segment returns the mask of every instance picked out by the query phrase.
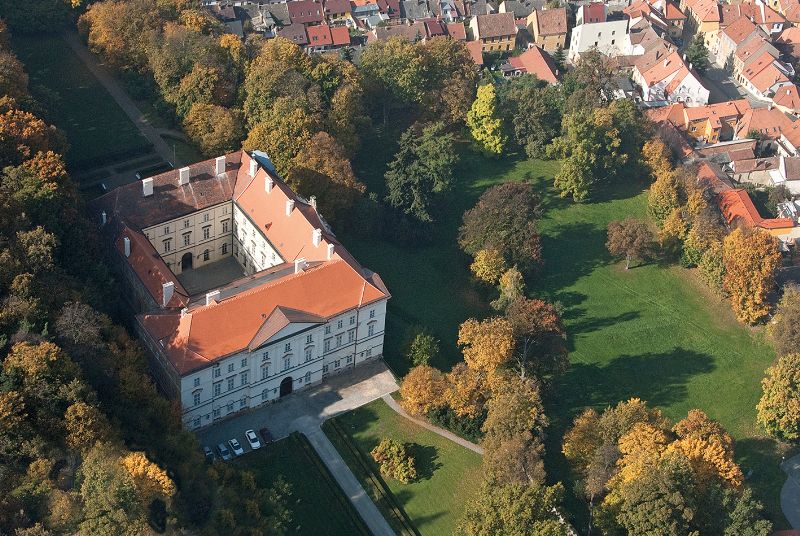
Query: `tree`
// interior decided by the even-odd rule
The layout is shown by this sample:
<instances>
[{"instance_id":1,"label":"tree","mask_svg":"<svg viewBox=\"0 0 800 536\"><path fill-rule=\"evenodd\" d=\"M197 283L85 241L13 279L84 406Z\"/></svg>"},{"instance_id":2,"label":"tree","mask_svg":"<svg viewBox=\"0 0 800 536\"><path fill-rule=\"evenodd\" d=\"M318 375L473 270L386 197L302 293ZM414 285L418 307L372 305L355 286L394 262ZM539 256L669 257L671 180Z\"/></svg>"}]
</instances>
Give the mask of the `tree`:
<instances>
[{"instance_id":1,"label":"tree","mask_svg":"<svg viewBox=\"0 0 800 536\"><path fill-rule=\"evenodd\" d=\"M494 317L480 321L471 318L460 325L458 336L458 343L462 348L465 362L469 368L490 375L509 360L514 348L513 328L506 318Z\"/></svg>"},{"instance_id":2,"label":"tree","mask_svg":"<svg viewBox=\"0 0 800 536\"><path fill-rule=\"evenodd\" d=\"M626 260L625 270L629 270L631 259L645 259L650 253L652 245L652 235L646 222L641 220L629 219L619 221L612 221L608 226L608 237L606 245L608 252L615 256L624 256Z\"/></svg>"},{"instance_id":3,"label":"tree","mask_svg":"<svg viewBox=\"0 0 800 536\"><path fill-rule=\"evenodd\" d=\"M483 466L484 480L494 486L515 483L526 484L543 485L546 478L543 460L544 448L541 439L530 432L521 432L509 438L503 439L492 437L485 438L481 443L484 450L483 459Z\"/></svg>"},{"instance_id":4,"label":"tree","mask_svg":"<svg viewBox=\"0 0 800 536\"><path fill-rule=\"evenodd\" d=\"M448 383L439 370L424 364L413 367L403 379L400 386L401 406L411 415L423 415L444 404L446 391L448 387Z\"/></svg>"},{"instance_id":5,"label":"tree","mask_svg":"<svg viewBox=\"0 0 800 536\"><path fill-rule=\"evenodd\" d=\"M725 268L724 287L729 294L735 312L740 321L752 324L764 318L769 312L768 294L772 291L775 275L781 262L777 239L764 231L736 229L725 238L723 245L723 260Z\"/></svg>"},{"instance_id":6,"label":"tree","mask_svg":"<svg viewBox=\"0 0 800 536\"><path fill-rule=\"evenodd\" d=\"M484 413L486 401L489 396L485 374L481 371L470 368L464 363L457 363L446 376L447 386L445 397L446 404L456 416L472 419L479 419Z\"/></svg>"},{"instance_id":7,"label":"tree","mask_svg":"<svg viewBox=\"0 0 800 536\"><path fill-rule=\"evenodd\" d=\"M4 50L0 50L0 95L4 95L15 99L19 99L27 95L28 89L28 77L21 63L13 53Z\"/></svg>"},{"instance_id":8,"label":"tree","mask_svg":"<svg viewBox=\"0 0 800 536\"><path fill-rule=\"evenodd\" d=\"M412 104L422 102L425 93L426 83L425 71L426 63L420 47L414 45L405 38L394 36L387 40L377 40L366 47L361 56L361 71L364 77L368 97L373 107L381 109L385 127L390 111L396 108L406 107Z\"/></svg>"},{"instance_id":9,"label":"tree","mask_svg":"<svg viewBox=\"0 0 800 536\"><path fill-rule=\"evenodd\" d=\"M417 45L422 55L424 72L426 76L425 91L422 104L422 110L425 118L444 122L447 127L462 124L475 97L478 75L472 58L464 43L455 39L435 38L426 40Z\"/></svg>"},{"instance_id":10,"label":"tree","mask_svg":"<svg viewBox=\"0 0 800 536\"><path fill-rule=\"evenodd\" d=\"M725 490L722 504L726 514L723 524L725 525L723 536L769 536L773 530L772 523L763 517L763 505L753 497L753 493L749 488L745 488L740 495L732 490Z\"/></svg>"},{"instance_id":11,"label":"tree","mask_svg":"<svg viewBox=\"0 0 800 536\"><path fill-rule=\"evenodd\" d=\"M329 133L317 132L296 155L286 182L298 193L306 197L315 196L320 213L333 223L346 221L347 215L353 208L365 190L365 186L357 179L343 147Z\"/></svg>"},{"instance_id":12,"label":"tree","mask_svg":"<svg viewBox=\"0 0 800 536\"><path fill-rule=\"evenodd\" d=\"M563 98L558 89L548 85L531 76L514 77L509 83L499 86L498 91L499 112L509 133L510 140L530 158L543 158L546 154L546 147L560 132L560 126L562 118Z\"/></svg>"},{"instance_id":13,"label":"tree","mask_svg":"<svg viewBox=\"0 0 800 536\"><path fill-rule=\"evenodd\" d=\"M475 255L473 263L470 265L470 269L477 279L491 285L496 285L508 268L502 253L496 249L490 248L478 250Z\"/></svg>"},{"instance_id":14,"label":"tree","mask_svg":"<svg viewBox=\"0 0 800 536\"><path fill-rule=\"evenodd\" d=\"M541 246L536 222L541 213L541 202L531 185L522 183L505 183L488 189L483 193L474 207L465 212L462 225L459 230L458 242L461 248L470 255L476 255L480 250L494 249L501 253L508 264L516 264L521 270L526 271L536 266L541 260Z\"/></svg>"},{"instance_id":15,"label":"tree","mask_svg":"<svg viewBox=\"0 0 800 536\"><path fill-rule=\"evenodd\" d=\"M712 245L702 255L698 264L698 271L703 280L718 294L724 295L724 285L725 265L723 259L723 247L721 241Z\"/></svg>"},{"instance_id":16,"label":"tree","mask_svg":"<svg viewBox=\"0 0 800 536\"><path fill-rule=\"evenodd\" d=\"M800 346L800 287L793 284L786 284L783 288L783 293L779 302L774 316L768 327L773 345L779 356L795 352Z\"/></svg>"},{"instance_id":17,"label":"tree","mask_svg":"<svg viewBox=\"0 0 800 536\"><path fill-rule=\"evenodd\" d=\"M424 365L428 365L431 360L437 358L439 354L439 341L427 330L423 328L416 331L407 349L406 356L411 363L415 366Z\"/></svg>"},{"instance_id":18,"label":"tree","mask_svg":"<svg viewBox=\"0 0 800 536\"><path fill-rule=\"evenodd\" d=\"M426 126L414 125L402 134L399 143L399 149L393 161L389 163L388 170L385 175L387 190L386 200L394 207L422 222L434 222L434 211L437 195L449 190L452 182L452 170L458 160L453 144L454 140L452 135L445 132L443 123L433 123Z\"/></svg>"},{"instance_id":19,"label":"tree","mask_svg":"<svg viewBox=\"0 0 800 536\"><path fill-rule=\"evenodd\" d=\"M518 373L523 377L530 373L536 377L542 379L565 371L569 364L565 344L566 332L559 314L554 306L541 300L522 297L510 303L504 313L511 324L516 342L514 357Z\"/></svg>"},{"instance_id":20,"label":"tree","mask_svg":"<svg viewBox=\"0 0 800 536\"><path fill-rule=\"evenodd\" d=\"M702 34L698 34L694 38L686 50L686 59L699 74L704 74L710 64L708 57L709 55L708 51L705 45L704 39Z\"/></svg>"},{"instance_id":21,"label":"tree","mask_svg":"<svg viewBox=\"0 0 800 536\"><path fill-rule=\"evenodd\" d=\"M494 85L490 83L479 87L476 98L467 114L466 121L475 144L479 151L492 156L498 156L504 152L507 143L507 139L503 130L503 124L497 110L498 104Z\"/></svg>"},{"instance_id":22,"label":"tree","mask_svg":"<svg viewBox=\"0 0 800 536\"><path fill-rule=\"evenodd\" d=\"M141 452L131 452L122 458L121 465L125 469L132 479L140 496L145 504L149 504L154 498L168 498L175 494L175 485L165 471L147 458L145 454Z\"/></svg>"},{"instance_id":23,"label":"tree","mask_svg":"<svg viewBox=\"0 0 800 536\"><path fill-rule=\"evenodd\" d=\"M243 121L240 112L212 104L196 103L191 106L182 123L187 134L199 147L204 154L209 155L225 154L234 150L239 144L244 136Z\"/></svg>"},{"instance_id":24,"label":"tree","mask_svg":"<svg viewBox=\"0 0 800 536\"><path fill-rule=\"evenodd\" d=\"M4 109L0 105L0 167L19 164L28 159L38 152L46 152L50 150L57 152L63 152L65 143L54 127L47 125L43 120L28 112L13 108Z\"/></svg>"},{"instance_id":25,"label":"tree","mask_svg":"<svg viewBox=\"0 0 800 536\"><path fill-rule=\"evenodd\" d=\"M417 479L417 474L414 458L408 454L406 447L401 443L392 439L384 438L370 453L374 461L378 464L381 474L395 479L402 483L407 484Z\"/></svg>"},{"instance_id":26,"label":"tree","mask_svg":"<svg viewBox=\"0 0 800 536\"><path fill-rule=\"evenodd\" d=\"M524 297L525 291L524 279L521 273L516 267L512 267L501 276L499 283L499 288L500 294L498 298L491 302L491 306L498 311L502 311L511 303Z\"/></svg>"},{"instance_id":27,"label":"tree","mask_svg":"<svg viewBox=\"0 0 800 536\"><path fill-rule=\"evenodd\" d=\"M487 403L487 417L482 427L485 437L506 440L524 432L531 432L540 436L548 423L542 403L538 384L535 380L507 374L498 378L493 389L492 394Z\"/></svg>"},{"instance_id":28,"label":"tree","mask_svg":"<svg viewBox=\"0 0 800 536\"><path fill-rule=\"evenodd\" d=\"M97 442L108 441L111 437L111 426L104 414L95 407L80 401L72 404L68 407L64 416L64 424L67 431L66 440L69 447L82 451L89 451Z\"/></svg>"},{"instance_id":29,"label":"tree","mask_svg":"<svg viewBox=\"0 0 800 536\"><path fill-rule=\"evenodd\" d=\"M767 369L765 377L762 381L762 395L757 407L757 420L765 429L769 435L787 441L795 441L800 438L800 353L789 353L780 357L774 365Z\"/></svg>"},{"instance_id":30,"label":"tree","mask_svg":"<svg viewBox=\"0 0 800 536\"><path fill-rule=\"evenodd\" d=\"M502 486L484 485L480 491L468 502L465 514L456 532L464 536L488 536L501 534L505 536L566 536L569 532L567 525L561 520L558 511L563 495L563 487L560 483L549 487L534 485L509 484Z\"/></svg>"}]
</instances>

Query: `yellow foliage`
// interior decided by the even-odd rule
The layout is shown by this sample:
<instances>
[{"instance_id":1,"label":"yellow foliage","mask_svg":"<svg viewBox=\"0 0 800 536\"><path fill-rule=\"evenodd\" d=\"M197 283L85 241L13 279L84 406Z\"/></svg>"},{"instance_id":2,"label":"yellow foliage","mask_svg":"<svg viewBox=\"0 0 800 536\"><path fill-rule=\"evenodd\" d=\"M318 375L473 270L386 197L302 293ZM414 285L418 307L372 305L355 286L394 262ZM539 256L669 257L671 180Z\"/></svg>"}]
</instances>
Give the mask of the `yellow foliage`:
<instances>
[{"instance_id":1,"label":"yellow foliage","mask_svg":"<svg viewBox=\"0 0 800 536\"><path fill-rule=\"evenodd\" d=\"M175 493L175 485L164 470L152 462L141 452L131 452L122 459L122 465L134 481L138 490L143 497L151 497L155 496L170 497Z\"/></svg>"},{"instance_id":2,"label":"yellow foliage","mask_svg":"<svg viewBox=\"0 0 800 536\"><path fill-rule=\"evenodd\" d=\"M402 398L400 405L409 413L413 415L423 415L435 408L444 404L447 387L447 382L439 370L427 365L420 365L411 369L403 379L400 388L400 394Z\"/></svg>"},{"instance_id":3,"label":"yellow foliage","mask_svg":"<svg viewBox=\"0 0 800 536\"><path fill-rule=\"evenodd\" d=\"M658 463L662 453L667 449L669 439L662 430L648 423L640 422L635 424L629 432L620 438L618 445L622 457L618 460L619 472L616 478L623 482L628 482L637 478L643 474L651 467Z\"/></svg>"},{"instance_id":4,"label":"yellow foliage","mask_svg":"<svg viewBox=\"0 0 800 536\"><path fill-rule=\"evenodd\" d=\"M498 367L507 362L511 357L514 347L513 329L509 321L501 317L494 317L479 321L471 318L460 325L458 337L458 344L463 347L464 358L467 365L472 369L490 374L494 373Z\"/></svg>"},{"instance_id":5,"label":"yellow foliage","mask_svg":"<svg viewBox=\"0 0 800 536\"><path fill-rule=\"evenodd\" d=\"M690 462L695 472L698 476L698 481L703 482L714 477L718 477L735 488L740 488L744 480L741 470L732 457L732 452L727 452L721 441L712 436L708 440L697 437L689 437L675 441L669 446L670 450L676 450L685 456Z\"/></svg>"},{"instance_id":6,"label":"yellow foliage","mask_svg":"<svg viewBox=\"0 0 800 536\"><path fill-rule=\"evenodd\" d=\"M470 268L475 277L484 282L494 285L507 270L507 265L503 256L497 249L484 249L478 251Z\"/></svg>"},{"instance_id":7,"label":"yellow foliage","mask_svg":"<svg viewBox=\"0 0 800 536\"><path fill-rule=\"evenodd\" d=\"M447 382L448 386L445 397L447 405L459 416L475 417L481 413L487 399L489 388L482 374L478 371L470 368L462 363L458 363L447 375Z\"/></svg>"},{"instance_id":8,"label":"yellow foliage","mask_svg":"<svg viewBox=\"0 0 800 536\"><path fill-rule=\"evenodd\" d=\"M723 240L723 262L726 270L723 281L725 290L729 293L733 308L740 321L753 324L763 319L769 312L768 296L774 286L774 278L781 261L777 239L764 231L755 229L751 230L736 229Z\"/></svg>"}]
</instances>

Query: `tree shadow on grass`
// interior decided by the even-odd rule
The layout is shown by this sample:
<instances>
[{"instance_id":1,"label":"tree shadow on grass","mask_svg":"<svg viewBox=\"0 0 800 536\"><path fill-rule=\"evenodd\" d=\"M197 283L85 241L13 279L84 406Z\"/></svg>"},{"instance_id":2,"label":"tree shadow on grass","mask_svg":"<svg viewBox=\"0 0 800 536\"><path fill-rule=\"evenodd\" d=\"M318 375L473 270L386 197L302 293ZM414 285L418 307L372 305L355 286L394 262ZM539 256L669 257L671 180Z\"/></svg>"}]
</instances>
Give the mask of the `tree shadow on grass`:
<instances>
[{"instance_id":1,"label":"tree shadow on grass","mask_svg":"<svg viewBox=\"0 0 800 536\"><path fill-rule=\"evenodd\" d=\"M788 523L780 509L780 493L787 476L780 467L783 455L789 456L778 442L773 439L764 437L756 437L736 440L735 449L736 460L739 464L746 478L745 483L752 488L756 497L764 504L769 518L774 524L776 529L786 529L790 528Z\"/></svg>"},{"instance_id":2,"label":"tree shadow on grass","mask_svg":"<svg viewBox=\"0 0 800 536\"><path fill-rule=\"evenodd\" d=\"M405 446L409 455L413 458L417 472L418 480L428 480L434 475L432 474L443 465L439 462L438 450L436 447L428 445L422 445L415 443L407 443Z\"/></svg>"},{"instance_id":3,"label":"tree shadow on grass","mask_svg":"<svg viewBox=\"0 0 800 536\"><path fill-rule=\"evenodd\" d=\"M419 529L424 530L427 525L449 514L443 510L426 515L422 515L414 516L412 520L413 522L415 534L420 534ZM403 489L392 493L400 505L405 509L412 500L413 500L414 496L411 492Z\"/></svg>"},{"instance_id":4,"label":"tree shadow on grass","mask_svg":"<svg viewBox=\"0 0 800 536\"><path fill-rule=\"evenodd\" d=\"M637 311L630 311L614 316L599 318L585 315L585 309L578 308L570 311L570 318L577 321L570 323L567 329L568 335L568 345L570 351L574 350L574 335L579 334L590 333L604 328L620 324L638 319L642 315ZM586 316L584 320L577 320Z\"/></svg>"},{"instance_id":5,"label":"tree shadow on grass","mask_svg":"<svg viewBox=\"0 0 800 536\"><path fill-rule=\"evenodd\" d=\"M592 272L595 268L607 264L610 259L605 247L606 235L605 229L599 229L594 225L582 222L560 224L555 232L548 233L541 236L542 250L542 256L545 260L543 269L536 286L546 293L550 290L568 288L578 280Z\"/></svg>"}]
</instances>

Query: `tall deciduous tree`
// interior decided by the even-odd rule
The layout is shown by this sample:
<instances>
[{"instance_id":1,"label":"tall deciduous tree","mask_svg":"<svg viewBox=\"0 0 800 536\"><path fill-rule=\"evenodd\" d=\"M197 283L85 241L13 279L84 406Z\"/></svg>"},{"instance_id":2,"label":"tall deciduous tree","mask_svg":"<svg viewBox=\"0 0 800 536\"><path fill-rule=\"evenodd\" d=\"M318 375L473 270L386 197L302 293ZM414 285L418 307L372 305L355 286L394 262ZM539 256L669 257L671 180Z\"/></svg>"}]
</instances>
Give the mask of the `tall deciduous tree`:
<instances>
[{"instance_id":1,"label":"tall deciduous tree","mask_svg":"<svg viewBox=\"0 0 800 536\"><path fill-rule=\"evenodd\" d=\"M723 245L723 259L725 267L724 286L730 297L735 312L740 321L752 324L762 320L769 312L768 294L773 290L775 275L780 265L781 259L777 239L762 230L752 230L736 229L725 238Z\"/></svg>"},{"instance_id":2,"label":"tall deciduous tree","mask_svg":"<svg viewBox=\"0 0 800 536\"><path fill-rule=\"evenodd\" d=\"M422 222L434 221L434 209L437 195L447 191L451 187L453 168L458 159L453 143L453 136L445 131L443 123L434 123L423 127L416 125L404 132L399 141L399 149L394 159L390 164L385 175L387 190L387 200L391 205Z\"/></svg>"},{"instance_id":3,"label":"tall deciduous tree","mask_svg":"<svg viewBox=\"0 0 800 536\"><path fill-rule=\"evenodd\" d=\"M213 104L196 103L192 105L183 122L184 128L187 134L200 148L203 153L209 156L222 154L233 151L240 143L244 135L243 122L241 112Z\"/></svg>"},{"instance_id":4,"label":"tall deciduous tree","mask_svg":"<svg viewBox=\"0 0 800 536\"><path fill-rule=\"evenodd\" d=\"M769 326L769 331L774 347L779 355L784 355L795 352L800 348L800 286L788 284L783 286L783 293L777 307L774 317Z\"/></svg>"},{"instance_id":5,"label":"tall deciduous tree","mask_svg":"<svg viewBox=\"0 0 800 536\"><path fill-rule=\"evenodd\" d=\"M515 146L524 151L529 158L540 158L546 155L546 147L560 132L560 126L562 118L563 98L559 90L554 86L548 85L531 76L515 77L508 84L504 84L498 88L499 112Z\"/></svg>"},{"instance_id":6,"label":"tall deciduous tree","mask_svg":"<svg viewBox=\"0 0 800 536\"><path fill-rule=\"evenodd\" d=\"M423 415L436 408L444 405L447 386L447 382L440 371L428 365L418 365L411 369L403 379L400 389L401 400L400 404L407 412L413 415Z\"/></svg>"},{"instance_id":7,"label":"tall deciduous tree","mask_svg":"<svg viewBox=\"0 0 800 536\"><path fill-rule=\"evenodd\" d=\"M473 263L470 265L470 269L477 279L491 285L497 284L501 277L506 271L508 267L501 252L496 249L490 248L479 250L475 255Z\"/></svg>"},{"instance_id":8,"label":"tall deciduous tree","mask_svg":"<svg viewBox=\"0 0 800 536\"><path fill-rule=\"evenodd\" d=\"M509 360L512 354L514 347L513 329L509 321L501 317L494 317L479 321L471 318L460 325L458 336L458 343L463 349L464 358L467 366L474 370L490 375Z\"/></svg>"},{"instance_id":9,"label":"tall deciduous tree","mask_svg":"<svg viewBox=\"0 0 800 536\"><path fill-rule=\"evenodd\" d=\"M479 87L476 98L467 114L467 125L478 150L488 155L498 156L506 150L507 140L503 127L503 123L498 110L498 101L494 84L486 84Z\"/></svg>"},{"instance_id":10,"label":"tall deciduous tree","mask_svg":"<svg viewBox=\"0 0 800 536\"><path fill-rule=\"evenodd\" d=\"M766 430L769 434L782 440L795 441L800 438L800 353L789 353L779 358L775 364L766 370L766 376L762 382L763 394L757 406L758 414L758 421Z\"/></svg>"},{"instance_id":11,"label":"tall deciduous tree","mask_svg":"<svg viewBox=\"0 0 800 536\"><path fill-rule=\"evenodd\" d=\"M385 126L390 112L394 109L422 102L425 90L425 59L419 47L402 37L396 36L386 40L379 40L366 47L361 57L361 70L364 76L368 96L374 108L381 109Z\"/></svg>"},{"instance_id":12,"label":"tall deciduous tree","mask_svg":"<svg viewBox=\"0 0 800 536\"><path fill-rule=\"evenodd\" d=\"M560 316L553 305L538 299L531 299L523 297L512 302L506 309L505 315L511 324L516 341L514 357L518 373L523 377L530 373L538 378L546 378L565 371L569 364L565 343L566 333Z\"/></svg>"},{"instance_id":13,"label":"tall deciduous tree","mask_svg":"<svg viewBox=\"0 0 800 536\"><path fill-rule=\"evenodd\" d=\"M614 221L609 223L607 232L608 234L606 246L609 252L615 256L624 256L626 260L625 270L629 270L631 260L636 259L640 260L647 258L652 247L652 234L646 222L641 220L629 219L619 221Z\"/></svg>"}]
</instances>

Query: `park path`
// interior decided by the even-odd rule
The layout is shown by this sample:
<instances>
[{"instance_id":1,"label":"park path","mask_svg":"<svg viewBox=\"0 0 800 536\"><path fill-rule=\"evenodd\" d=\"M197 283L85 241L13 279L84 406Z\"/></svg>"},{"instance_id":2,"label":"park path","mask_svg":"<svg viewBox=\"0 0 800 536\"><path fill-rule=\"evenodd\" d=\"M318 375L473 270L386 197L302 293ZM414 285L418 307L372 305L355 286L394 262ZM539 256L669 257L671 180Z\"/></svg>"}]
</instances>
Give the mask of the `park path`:
<instances>
[{"instance_id":1,"label":"park path","mask_svg":"<svg viewBox=\"0 0 800 536\"><path fill-rule=\"evenodd\" d=\"M436 426L424 420L415 418L408 414L396 401L389 393L381 397L387 405L400 415L420 426L468 449L481 455L485 452L482 447L458 436L442 428Z\"/></svg>"},{"instance_id":2,"label":"park path","mask_svg":"<svg viewBox=\"0 0 800 536\"><path fill-rule=\"evenodd\" d=\"M164 161L172 163L175 168L180 167L181 163L177 162L173 155L173 151L159 134L158 130L151 125L112 74L98 62L96 58L80 40L76 32L63 32L63 39L98 80L124 112L136 126L144 137L152 144L154 150ZM108 133L111 137L114 133Z\"/></svg>"}]
</instances>

